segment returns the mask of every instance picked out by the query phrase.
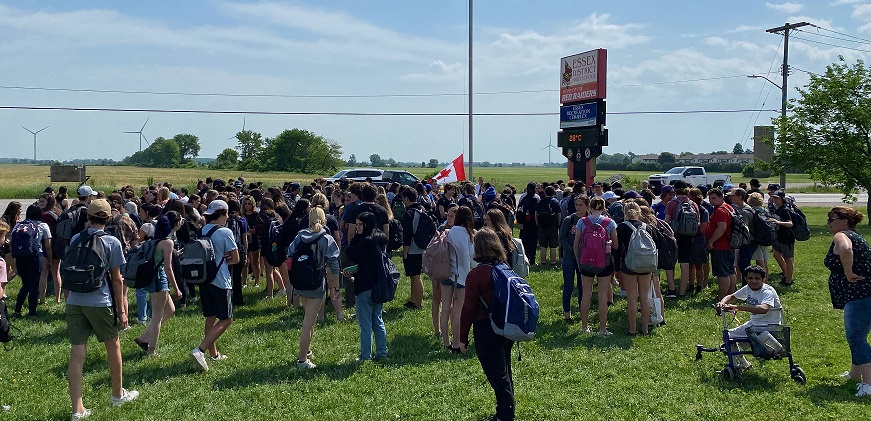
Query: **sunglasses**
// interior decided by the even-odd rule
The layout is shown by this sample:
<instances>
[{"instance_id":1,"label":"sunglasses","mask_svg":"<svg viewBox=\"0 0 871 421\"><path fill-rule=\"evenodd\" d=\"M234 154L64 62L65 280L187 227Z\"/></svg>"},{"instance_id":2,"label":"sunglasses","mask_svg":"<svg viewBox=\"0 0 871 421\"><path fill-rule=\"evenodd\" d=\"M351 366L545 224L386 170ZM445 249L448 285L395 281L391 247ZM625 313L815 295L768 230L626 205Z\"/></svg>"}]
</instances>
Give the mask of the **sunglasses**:
<instances>
[{"instance_id":1,"label":"sunglasses","mask_svg":"<svg viewBox=\"0 0 871 421\"><path fill-rule=\"evenodd\" d=\"M835 218L829 217L827 220L828 223L830 223L836 220L841 220L845 218Z\"/></svg>"}]
</instances>

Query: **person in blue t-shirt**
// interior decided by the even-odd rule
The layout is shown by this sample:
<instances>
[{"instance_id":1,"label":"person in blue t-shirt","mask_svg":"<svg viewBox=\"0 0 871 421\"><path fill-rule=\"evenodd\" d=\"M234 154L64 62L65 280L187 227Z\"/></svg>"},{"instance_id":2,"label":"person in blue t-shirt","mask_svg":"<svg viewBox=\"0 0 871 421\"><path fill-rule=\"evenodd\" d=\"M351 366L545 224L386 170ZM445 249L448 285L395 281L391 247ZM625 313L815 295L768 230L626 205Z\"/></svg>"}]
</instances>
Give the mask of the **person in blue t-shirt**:
<instances>
[{"instance_id":1,"label":"person in blue t-shirt","mask_svg":"<svg viewBox=\"0 0 871 421\"><path fill-rule=\"evenodd\" d=\"M218 271L214 280L201 286L201 293L202 311L205 318L205 333L204 338L200 345L191 351L191 359L196 367L203 371L208 371L208 366L205 353L209 351L209 360L214 361L226 360L227 356L218 352L216 342L232 322L233 313L231 276L228 266L239 263L240 259L236 243L231 230L225 227L228 217L228 204L222 200L212 200L204 214L207 223L202 229L203 236L217 227L210 236L218 263Z\"/></svg>"},{"instance_id":2,"label":"person in blue t-shirt","mask_svg":"<svg viewBox=\"0 0 871 421\"><path fill-rule=\"evenodd\" d=\"M139 396L139 392L134 390L126 390L122 387L123 367L120 343L118 334L120 330L128 327L127 308L127 300L123 293L123 280L119 267L126 263L120 241L109 235L100 235L93 240L103 242L108 266L107 278L98 289L88 293L70 292L67 298L65 311L71 348L68 375L69 392L73 411L72 420L87 418L92 412L84 407L82 395L83 385L83 369L87 354L87 341L92 334L106 346L112 392L111 403L117 407L134 400ZM71 238L70 247L77 245L78 238L84 235L91 236L101 234L111 215L111 207L105 199L96 199L87 205L87 217L90 227Z\"/></svg>"}]
</instances>

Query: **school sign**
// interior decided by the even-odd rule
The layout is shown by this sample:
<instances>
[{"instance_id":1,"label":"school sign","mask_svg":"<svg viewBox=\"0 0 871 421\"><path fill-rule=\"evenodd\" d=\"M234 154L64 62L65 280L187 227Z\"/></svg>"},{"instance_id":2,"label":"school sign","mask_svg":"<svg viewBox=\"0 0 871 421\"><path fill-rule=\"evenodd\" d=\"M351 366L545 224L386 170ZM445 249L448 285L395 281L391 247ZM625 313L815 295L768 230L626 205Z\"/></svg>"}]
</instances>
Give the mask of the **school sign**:
<instances>
[{"instance_id":1,"label":"school sign","mask_svg":"<svg viewBox=\"0 0 871 421\"><path fill-rule=\"evenodd\" d=\"M606 75L607 49L597 49L561 58L560 89L560 103L567 104L598 99L604 99L606 95Z\"/></svg>"}]
</instances>

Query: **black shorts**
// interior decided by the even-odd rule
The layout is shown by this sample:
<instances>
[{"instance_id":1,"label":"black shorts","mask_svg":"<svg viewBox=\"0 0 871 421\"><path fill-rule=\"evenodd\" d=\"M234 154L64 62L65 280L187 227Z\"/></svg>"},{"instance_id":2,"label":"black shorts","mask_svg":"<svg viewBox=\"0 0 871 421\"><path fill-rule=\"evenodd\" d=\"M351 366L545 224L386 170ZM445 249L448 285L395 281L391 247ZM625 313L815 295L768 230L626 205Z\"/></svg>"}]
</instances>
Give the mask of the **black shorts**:
<instances>
[{"instance_id":1,"label":"black shorts","mask_svg":"<svg viewBox=\"0 0 871 421\"><path fill-rule=\"evenodd\" d=\"M711 271L713 276L718 277L723 277L730 276L734 273L735 249L728 250L710 250L711 260Z\"/></svg>"},{"instance_id":2,"label":"black shorts","mask_svg":"<svg viewBox=\"0 0 871 421\"><path fill-rule=\"evenodd\" d=\"M675 236L677 243L677 259L678 263L691 263L692 259L693 251L693 237L686 235L676 234Z\"/></svg>"},{"instance_id":3,"label":"black shorts","mask_svg":"<svg viewBox=\"0 0 871 421\"><path fill-rule=\"evenodd\" d=\"M596 274L579 269L582 276L587 277L598 277L602 278L607 277L611 277L614 272L614 264L608 264L601 273Z\"/></svg>"},{"instance_id":4,"label":"black shorts","mask_svg":"<svg viewBox=\"0 0 871 421\"><path fill-rule=\"evenodd\" d=\"M420 276L422 272L422 254L411 254L409 253L407 258L403 259L403 263L406 276Z\"/></svg>"},{"instance_id":5,"label":"black shorts","mask_svg":"<svg viewBox=\"0 0 871 421\"><path fill-rule=\"evenodd\" d=\"M201 301L203 316L207 318L214 317L220 320L233 319L232 293L232 289L225 289L219 288L210 283L206 283L201 285L200 289Z\"/></svg>"}]
</instances>

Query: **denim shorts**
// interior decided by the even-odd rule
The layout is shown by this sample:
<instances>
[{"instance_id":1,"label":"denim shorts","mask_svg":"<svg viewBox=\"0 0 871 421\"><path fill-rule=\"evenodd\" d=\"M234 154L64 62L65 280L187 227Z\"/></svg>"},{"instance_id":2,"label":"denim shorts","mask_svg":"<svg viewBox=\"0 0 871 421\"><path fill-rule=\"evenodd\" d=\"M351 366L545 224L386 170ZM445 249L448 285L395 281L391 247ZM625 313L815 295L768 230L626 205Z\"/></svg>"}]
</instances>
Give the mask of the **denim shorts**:
<instances>
[{"instance_id":1,"label":"denim shorts","mask_svg":"<svg viewBox=\"0 0 871 421\"><path fill-rule=\"evenodd\" d=\"M846 338L850 348L852 365L861 365L871 363L871 346L868 341L868 336L871 331L871 297L867 297L862 299L848 302L844 309L844 322Z\"/></svg>"},{"instance_id":2,"label":"denim shorts","mask_svg":"<svg viewBox=\"0 0 871 421\"><path fill-rule=\"evenodd\" d=\"M440 281L441 285L448 286L454 286L458 289L462 289L465 288L465 284L459 284L455 281L451 279L447 279Z\"/></svg>"}]
</instances>

